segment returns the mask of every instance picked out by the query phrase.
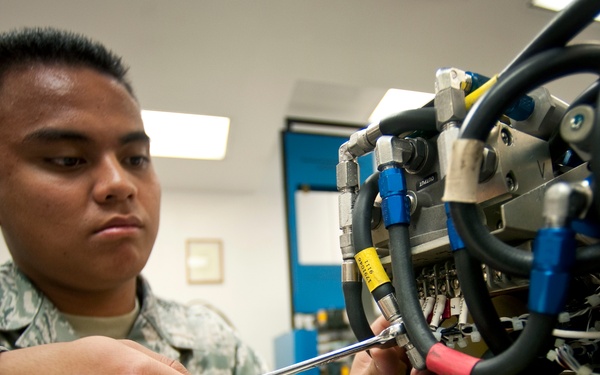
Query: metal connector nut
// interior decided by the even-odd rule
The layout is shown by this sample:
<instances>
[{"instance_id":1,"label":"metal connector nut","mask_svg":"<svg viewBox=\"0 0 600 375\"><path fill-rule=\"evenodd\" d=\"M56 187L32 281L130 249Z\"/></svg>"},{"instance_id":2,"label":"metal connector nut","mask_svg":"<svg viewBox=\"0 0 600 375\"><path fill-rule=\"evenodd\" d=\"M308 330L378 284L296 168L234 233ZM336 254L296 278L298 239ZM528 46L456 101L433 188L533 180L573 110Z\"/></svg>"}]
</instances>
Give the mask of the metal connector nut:
<instances>
[{"instance_id":1,"label":"metal connector nut","mask_svg":"<svg viewBox=\"0 0 600 375\"><path fill-rule=\"evenodd\" d=\"M338 190L341 190L343 188L348 188L357 187L359 184L359 168L357 163L353 160L351 161L345 161L341 162L336 165L336 181Z\"/></svg>"},{"instance_id":2,"label":"metal connector nut","mask_svg":"<svg viewBox=\"0 0 600 375\"><path fill-rule=\"evenodd\" d=\"M466 115L465 95L461 85L467 81L466 72L453 68L444 68L437 71L435 85L436 92L434 100L435 105L438 130L441 131L444 125L448 122L462 122Z\"/></svg>"},{"instance_id":3,"label":"metal connector nut","mask_svg":"<svg viewBox=\"0 0 600 375\"><path fill-rule=\"evenodd\" d=\"M479 183L483 183L491 178L495 175L498 165L498 159L495 150L489 146L485 146L483 150L483 156L482 163L480 169L479 179Z\"/></svg>"},{"instance_id":4,"label":"metal connector nut","mask_svg":"<svg viewBox=\"0 0 600 375\"><path fill-rule=\"evenodd\" d=\"M408 163L413 156L414 146L409 140L399 138L392 136L382 136L377 141L375 151L376 162L379 170L381 170L386 166L392 164L402 167Z\"/></svg>"}]
</instances>

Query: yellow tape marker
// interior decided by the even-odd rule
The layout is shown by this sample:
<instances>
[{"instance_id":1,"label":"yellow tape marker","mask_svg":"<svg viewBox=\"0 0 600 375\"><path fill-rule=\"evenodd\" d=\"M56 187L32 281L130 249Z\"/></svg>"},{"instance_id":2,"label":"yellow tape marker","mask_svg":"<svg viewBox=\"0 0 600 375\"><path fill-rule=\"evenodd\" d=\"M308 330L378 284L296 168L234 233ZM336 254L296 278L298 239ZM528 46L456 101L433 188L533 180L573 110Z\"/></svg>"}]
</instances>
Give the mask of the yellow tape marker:
<instances>
[{"instance_id":1,"label":"yellow tape marker","mask_svg":"<svg viewBox=\"0 0 600 375\"><path fill-rule=\"evenodd\" d=\"M465 106L468 111L475 103L478 100L494 85L496 84L498 76L495 75L477 89L470 94L466 96L465 101Z\"/></svg>"},{"instance_id":2,"label":"yellow tape marker","mask_svg":"<svg viewBox=\"0 0 600 375\"><path fill-rule=\"evenodd\" d=\"M355 255L358 267L365 281L370 292L371 292L379 286L390 281L388 276L382 265L378 255L374 247L370 247L361 251Z\"/></svg>"}]
</instances>

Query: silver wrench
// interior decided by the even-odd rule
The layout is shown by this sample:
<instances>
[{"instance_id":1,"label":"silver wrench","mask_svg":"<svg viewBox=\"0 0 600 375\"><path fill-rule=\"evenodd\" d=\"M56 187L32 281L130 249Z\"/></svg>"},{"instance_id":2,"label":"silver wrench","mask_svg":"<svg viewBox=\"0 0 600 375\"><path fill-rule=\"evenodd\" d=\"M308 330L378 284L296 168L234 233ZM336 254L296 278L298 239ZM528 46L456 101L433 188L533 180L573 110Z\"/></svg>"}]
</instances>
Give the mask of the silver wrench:
<instances>
[{"instance_id":1,"label":"silver wrench","mask_svg":"<svg viewBox=\"0 0 600 375\"><path fill-rule=\"evenodd\" d=\"M340 359L370 348L383 345L394 339L399 335L406 332L401 322L397 322L385 329L379 334L373 337L339 349L318 356L280 369L269 372L262 375L290 375L329 363L338 359Z\"/></svg>"}]
</instances>

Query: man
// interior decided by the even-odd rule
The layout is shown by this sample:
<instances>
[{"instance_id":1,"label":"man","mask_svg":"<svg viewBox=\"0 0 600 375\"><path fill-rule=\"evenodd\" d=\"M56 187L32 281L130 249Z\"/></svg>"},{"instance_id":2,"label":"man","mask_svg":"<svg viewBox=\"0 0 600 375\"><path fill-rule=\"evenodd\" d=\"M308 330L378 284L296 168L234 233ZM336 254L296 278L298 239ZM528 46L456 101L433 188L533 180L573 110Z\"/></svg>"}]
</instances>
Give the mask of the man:
<instances>
[{"instance_id":1,"label":"man","mask_svg":"<svg viewBox=\"0 0 600 375\"><path fill-rule=\"evenodd\" d=\"M140 273L147 261L156 237L159 223L160 186L150 160L149 139L145 133L138 104L120 59L101 45L76 34L50 29L25 29L0 35L0 226L13 260L0 268L0 374L7 374L198 374L223 374L256 375L266 371L256 355L217 314L200 307L189 308L156 298Z\"/></svg>"}]
</instances>

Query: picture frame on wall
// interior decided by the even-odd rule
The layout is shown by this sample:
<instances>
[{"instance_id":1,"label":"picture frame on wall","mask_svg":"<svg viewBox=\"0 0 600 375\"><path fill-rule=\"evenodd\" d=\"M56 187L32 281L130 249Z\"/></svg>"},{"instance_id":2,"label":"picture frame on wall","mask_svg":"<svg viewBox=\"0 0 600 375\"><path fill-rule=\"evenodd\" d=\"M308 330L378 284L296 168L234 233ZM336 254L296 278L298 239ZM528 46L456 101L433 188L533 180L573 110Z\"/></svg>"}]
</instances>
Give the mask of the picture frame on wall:
<instances>
[{"instance_id":1,"label":"picture frame on wall","mask_svg":"<svg viewBox=\"0 0 600 375\"><path fill-rule=\"evenodd\" d=\"M222 241L219 239L189 239L186 243L186 268L187 282L190 284L214 284L223 282L223 256Z\"/></svg>"}]
</instances>

